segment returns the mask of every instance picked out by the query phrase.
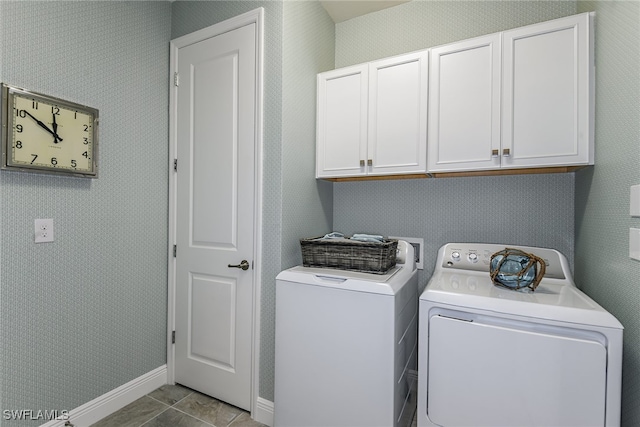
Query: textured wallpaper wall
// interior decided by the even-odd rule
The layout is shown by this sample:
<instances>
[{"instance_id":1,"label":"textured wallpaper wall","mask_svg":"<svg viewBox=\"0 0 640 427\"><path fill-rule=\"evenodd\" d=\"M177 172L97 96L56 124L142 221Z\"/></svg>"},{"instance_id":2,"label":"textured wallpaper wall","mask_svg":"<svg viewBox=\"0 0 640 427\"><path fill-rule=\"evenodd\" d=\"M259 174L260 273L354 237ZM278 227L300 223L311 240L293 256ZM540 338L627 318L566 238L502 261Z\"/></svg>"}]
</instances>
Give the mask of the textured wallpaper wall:
<instances>
[{"instance_id":1,"label":"textured wallpaper wall","mask_svg":"<svg viewBox=\"0 0 640 427\"><path fill-rule=\"evenodd\" d=\"M419 285L422 289L432 274L439 246L449 242L490 242L555 248L567 256L572 264L574 238L573 217L574 205L573 196L574 178L572 174L549 174L540 176L524 175L504 177L416 179L409 180L334 183L334 228L349 234L361 232L397 236L424 238L424 270L419 272Z\"/></svg>"},{"instance_id":2,"label":"textured wallpaper wall","mask_svg":"<svg viewBox=\"0 0 640 427\"><path fill-rule=\"evenodd\" d=\"M1 81L92 106L100 110L99 179L93 180L2 171L0 177L2 227L0 269L3 275L0 285L2 409L70 410L166 363L167 201L167 179L168 43L170 39L171 4L164 2L4 2L0 3L0 53ZM35 245L33 241L34 218L54 218L55 242ZM41 425L43 420L30 422L2 421L3 426Z\"/></svg>"},{"instance_id":3,"label":"textured wallpaper wall","mask_svg":"<svg viewBox=\"0 0 640 427\"><path fill-rule=\"evenodd\" d=\"M629 227L640 228L640 218L629 217L629 187L640 183L640 43L640 2L579 2L580 11L596 10L596 140L595 168L576 173L576 252L575 259L576 281L584 290L620 320L624 327L622 426L640 426L640 262L628 258Z\"/></svg>"},{"instance_id":4,"label":"textured wallpaper wall","mask_svg":"<svg viewBox=\"0 0 640 427\"><path fill-rule=\"evenodd\" d=\"M260 379L259 396L273 401L275 328L275 277L281 270L300 263L298 238L327 232L331 228L332 204L332 188L330 183L315 181L315 77L317 73L333 68L334 40L334 25L318 2L233 1L199 2L179 1L172 4L172 39L259 7L265 8L264 133L263 244L261 304Z\"/></svg>"},{"instance_id":5,"label":"textured wallpaper wall","mask_svg":"<svg viewBox=\"0 0 640 427\"><path fill-rule=\"evenodd\" d=\"M494 177L427 179L400 181L347 182L334 185L334 228L346 233L371 232L387 235L425 238L425 270L419 274L420 286L424 286L431 274L438 248L444 243L458 241L500 242L556 248L566 255L573 266L574 234L573 220L574 174L508 176ZM539 22L577 13L575 2L481 1L413 1L402 5L336 24L336 66L340 67Z\"/></svg>"},{"instance_id":6,"label":"textured wallpaper wall","mask_svg":"<svg viewBox=\"0 0 640 427\"><path fill-rule=\"evenodd\" d=\"M315 181L315 164L316 78L317 74L334 68L334 45L335 35L333 21L318 2L284 2L283 71L283 144L282 148L283 204L283 227L282 264L284 269L302 263L299 238L325 233L330 228L333 214L332 198L332 183L325 181Z\"/></svg>"},{"instance_id":7,"label":"textured wallpaper wall","mask_svg":"<svg viewBox=\"0 0 640 427\"><path fill-rule=\"evenodd\" d=\"M443 44L570 15L576 14L576 1L450 1L414 0L404 4L337 24L336 29L336 67L342 67Z\"/></svg>"}]
</instances>

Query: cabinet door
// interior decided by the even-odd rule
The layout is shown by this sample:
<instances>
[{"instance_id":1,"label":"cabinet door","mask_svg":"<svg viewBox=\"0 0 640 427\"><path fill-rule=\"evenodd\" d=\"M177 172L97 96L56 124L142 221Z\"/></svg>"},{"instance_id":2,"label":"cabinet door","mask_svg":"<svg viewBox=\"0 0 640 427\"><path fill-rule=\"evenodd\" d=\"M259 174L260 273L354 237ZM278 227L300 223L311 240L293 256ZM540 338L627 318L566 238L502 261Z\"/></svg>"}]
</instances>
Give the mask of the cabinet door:
<instances>
[{"instance_id":1,"label":"cabinet door","mask_svg":"<svg viewBox=\"0 0 640 427\"><path fill-rule=\"evenodd\" d=\"M319 74L317 78L317 129L316 152L316 178L365 175L365 163L367 146L367 112L368 90L368 67L366 63L356 66L350 67Z\"/></svg>"},{"instance_id":2,"label":"cabinet door","mask_svg":"<svg viewBox=\"0 0 640 427\"><path fill-rule=\"evenodd\" d=\"M498 152L500 145L500 34L494 34L431 49L430 68L429 109L428 170L434 172L468 170L493 169L501 167Z\"/></svg>"},{"instance_id":3,"label":"cabinet door","mask_svg":"<svg viewBox=\"0 0 640 427\"><path fill-rule=\"evenodd\" d=\"M405 174L410 173L426 173L427 87L428 83L428 51L422 51L369 63L369 76L370 82L368 148L367 163L371 164L369 175Z\"/></svg>"},{"instance_id":4,"label":"cabinet door","mask_svg":"<svg viewBox=\"0 0 640 427\"><path fill-rule=\"evenodd\" d=\"M503 154L502 167L524 167L581 164L593 164L592 99L591 89L593 60L590 24L591 14L582 14L503 32L504 56L503 67L503 149L509 149L508 157Z\"/></svg>"}]
</instances>

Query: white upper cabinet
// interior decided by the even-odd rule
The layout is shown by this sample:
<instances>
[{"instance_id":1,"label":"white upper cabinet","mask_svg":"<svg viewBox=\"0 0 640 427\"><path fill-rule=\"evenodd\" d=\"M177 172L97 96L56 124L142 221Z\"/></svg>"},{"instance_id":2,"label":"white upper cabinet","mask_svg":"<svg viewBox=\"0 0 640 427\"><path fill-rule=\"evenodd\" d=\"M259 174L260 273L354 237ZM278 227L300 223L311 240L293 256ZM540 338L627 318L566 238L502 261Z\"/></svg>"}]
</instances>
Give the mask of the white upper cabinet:
<instances>
[{"instance_id":1,"label":"white upper cabinet","mask_svg":"<svg viewBox=\"0 0 640 427\"><path fill-rule=\"evenodd\" d=\"M586 165L593 164L593 46L591 30L592 15L586 13L435 48L431 49L429 111L428 172L442 172Z\"/></svg>"},{"instance_id":2,"label":"white upper cabinet","mask_svg":"<svg viewBox=\"0 0 640 427\"><path fill-rule=\"evenodd\" d=\"M318 89L316 178L325 178L422 173L426 173L426 146L428 63L428 53L423 51L318 74Z\"/></svg>"},{"instance_id":3,"label":"white upper cabinet","mask_svg":"<svg viewBox=\"0 0 640 427\"><path fill-rule=\"evenodd\" d=\"M464 170L496 169L500 167L500 160L497 155L500 148L500 85L501 57L500 34L493 34L431 49L430 57L428 165L429 172Z\"/></svg>"},{"instance_id":4,"label":"white upper cabinet","mask_svg":"<svg viewBox=\"0 0 640 427\"><path fill-rule=\"evenodd\" d=\"M368 147L367 163L371 165L368 174L377 175L426 173L427 108L428 80L428 53L424 51L378 61L369 64L369 102Z\"/></svg>"},{"instance_id":5,"label":"white upper cabinet","mask_svg":"<svg viewBox=\"0 0 640 427\"><path fill-rule=\"evenodd\" d=\"M593 15L587 13L503 32L503 80L502 161L504 167L525 167L593 164L593 133L592 128L593 98L593 47L591 22ZM504 150L509 150L509 156L505 156Z\"/></svg>"},{"instance_id":6,"label":"white upper cabinet","mask_svg":"<svg viewBox=\"0 0 640 427\"><path fill-rule=\"evenodd\" d=\"M316 178L329 177L354 176L362 174L365 166L360 163L367 156L367 123L368 101L368 64L354 66L327 72L317 75L317 105Z\"/></svg>"},{"instance_id":7,"label":"white upper cabinet","mask_svg":"<svg viewBox=\"0 0 640 427\"><path fill-rule=\"evenodd\" d=\"M318 74L317 147L316 178L333 178L456 172L493 171L509 169L538 168L586 166L594 163L594 96L593 13L584 13L368 63Z\"/></svg>"}]
</instances>

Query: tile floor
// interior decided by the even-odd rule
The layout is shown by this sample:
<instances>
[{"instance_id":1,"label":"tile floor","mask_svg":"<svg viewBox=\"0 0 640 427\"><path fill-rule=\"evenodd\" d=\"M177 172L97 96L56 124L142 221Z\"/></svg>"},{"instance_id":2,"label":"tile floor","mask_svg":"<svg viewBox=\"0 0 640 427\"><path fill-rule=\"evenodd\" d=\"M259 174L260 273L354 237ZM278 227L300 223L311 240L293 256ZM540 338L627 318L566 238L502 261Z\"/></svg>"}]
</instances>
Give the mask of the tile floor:
<instances>
[{"instance_id":1,"label":"tile floor","mask_svg":"<svg viewBox=\"0 0 640 427\"><path fill-rule=\"evenodd\" d=\"M223 427L267 427L250 418L250 414L245 411L215 399L179 385L164 385L94 424L90 427Z\"/></svg>"},{"instance_id":2,"label":"tile floor","mask_svg":"<svg viewBox=\"0 0 640 427\"><path fill-rule=\"evenodd\" d=\"M90 427L268 427L251 419L249 413L243 410L179 385L164 385L94 424ZM411 427L417 427L417 415L414 411Z\"/></svg>"}]
</instances>

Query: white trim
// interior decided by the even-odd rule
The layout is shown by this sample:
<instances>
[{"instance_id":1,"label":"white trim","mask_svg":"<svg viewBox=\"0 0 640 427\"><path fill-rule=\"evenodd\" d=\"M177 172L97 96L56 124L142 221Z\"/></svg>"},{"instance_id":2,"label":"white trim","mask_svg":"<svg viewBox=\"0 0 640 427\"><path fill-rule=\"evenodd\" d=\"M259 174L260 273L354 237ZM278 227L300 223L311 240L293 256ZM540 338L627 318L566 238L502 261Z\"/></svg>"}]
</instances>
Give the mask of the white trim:
<instances>
[{"instance_id":1,"label":"white trim","mask_svg":"<svg viewBox=\"0 0 640 427\"><path fill-rule=\"evenodd\" d=\"M175 381L175 350L170 338L175 326L175 311L176 261L173 255L173 245L177 240L175 223L176 219L176 175L173 170L173 162L177 155L177 128L174 124L177 116L177 90L173 83L173 77L177 69L179 49L198 42L250 24L256 24L256 122L255 149L255 201L254 224L254 263L252 341L252 363L251 412L253 417L260 407L259 388L259 370L260 330L262 238L263 182L263 97L264 53L264 8L258 8L219 23L175 39L170 42L170 100L169 113L170 117L169 132L169 215L168 276L168 304L167 313L168 317L167 342L167 382L172 385Z\"/></svg>"},{"instance_id":2,"label":"white trim","mask_svg":"<svg viewBox=\"0 0 640 427\"><path fill-rule=\"evenodd\" d=\"M176 89L174 85L174 77L178 70L178 48L172 40L169 45L169 86L169 158L167 164L167 169L169 172L169 226L167 251L168 253L167 259L169 264L167 272L167 381L170 385L175 383L175 347L172 342L172 332L176 330L175 307L176 260L173 256L173 245L177 242L176 227L177 193L175 189L177 188L177 177L173 167L174 159L178 159L177 150L177 127L173 124L177 117L177 109L178 99Z\"/></svg>"},{"instance_id":3,"label":"white trim","mask_svg":"<svg viewBox=\"0 0 640 427\"><path fill-rule=\"evenodd\" d=\"M274 425L274 403L262 398L257 398L256 410L254 414L252 414L252 418L256 421L271 427Z\"/></svg>"},{"instance_id":4,"label":"white trim","mask_svg":"<svg viewBox=\"0 0 640 427\"><path fill-rule=\"evenodd\" d=\"M174 84L174 76L177 71L178 57L178 47L172 40L170 44L169 113L169 157L167 167L169 172L168 229L168 284L167 307L167 380L169 384L175 384L174 366L175 350L172 341L172 333L175 329L175 314L174 310L175 302L176 260L173 256L173 246L177 240L176 230L177 206L176 197L177 177L173 166L174 159L177 159L177 126L174 125L177 115L177 90Z\"/></svg>"},{"instance_id":5,"label":"white trim","mask_svg":"<svg viewBox=\"0 0 640 427\"><path fill-rule=\"evenodd\" d=\"M260 406L259 388L261 309L262 269L263 191L263 119L264 103L263 99L264 83L264 8L258 8L252 12L257 26L256 37L256 64L257 68L256 79L256 124L255 147L255 187L254 228L254 285L253 312L254 317L253 328L253 344L252 355L253 361L251 414L256 417ZM262 424L272 425L265 422Z\"/></svg>"},{"instance_id":6,"label":"white trim","mask_svg":"<svg viewBox=\"0 0 640 427\"><path fill-rule=\"evenodd\" d=\"M113 413L127 405L142 397L167 383L167 366L163 365L137 378L78 407L69 411L69 420L75 427L86 427ZM61 419L49 421L40 427L64 427L66 420Z\"/></svg>"},{"instance_id":7,"label":"white trim","mask_svg":"<svg viewBox=\"0 0 640 427\"><path fill-rule=\"evenodd\" d=\"M264 9L260 7L224 21L196 31L172 40L170 44L174 44L178 49L218 35L234 30L253 23L262 26Z\"/></svg>"}]
</instances>

